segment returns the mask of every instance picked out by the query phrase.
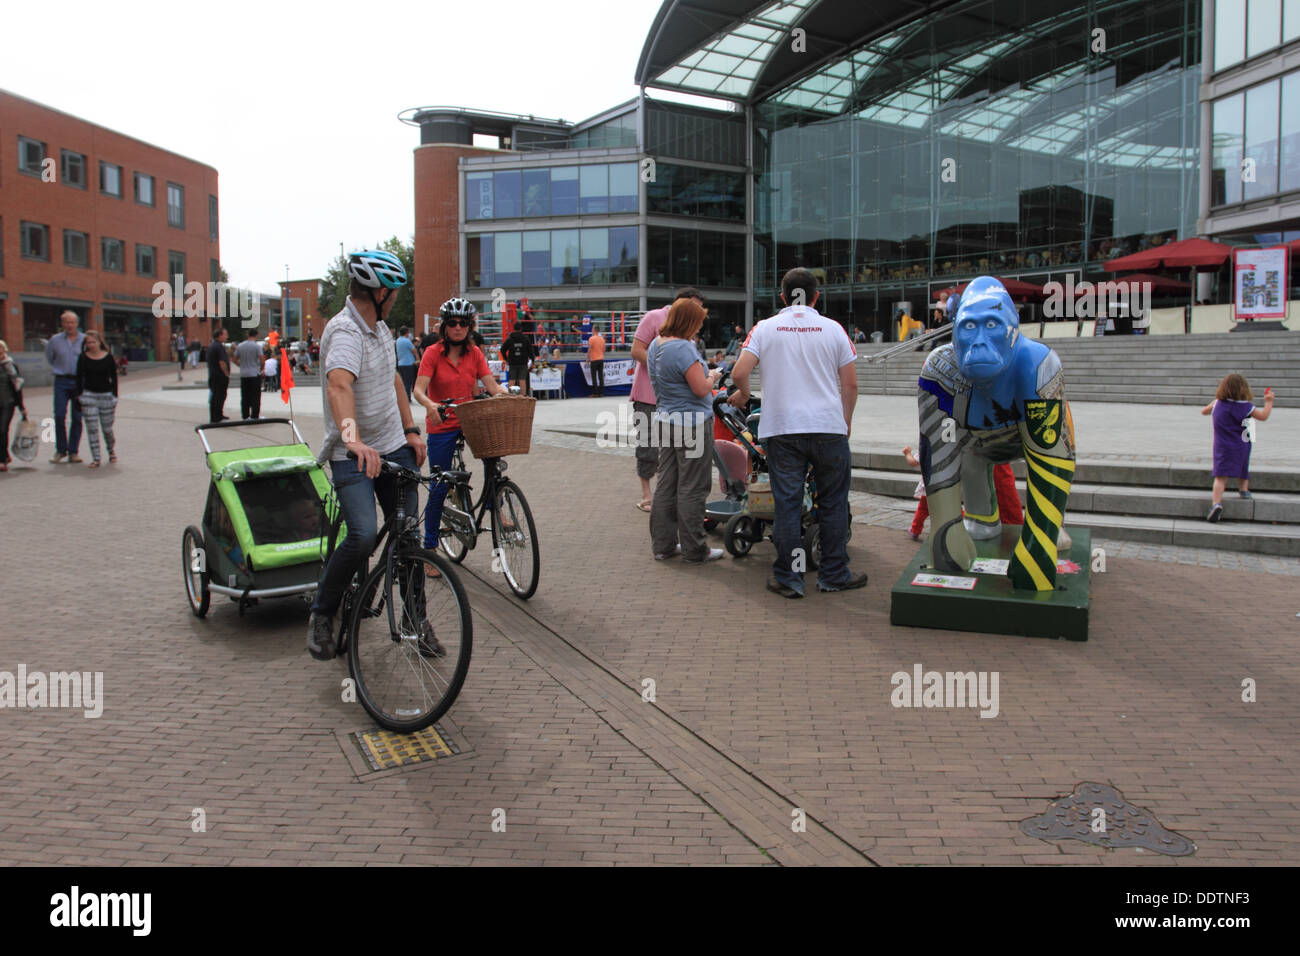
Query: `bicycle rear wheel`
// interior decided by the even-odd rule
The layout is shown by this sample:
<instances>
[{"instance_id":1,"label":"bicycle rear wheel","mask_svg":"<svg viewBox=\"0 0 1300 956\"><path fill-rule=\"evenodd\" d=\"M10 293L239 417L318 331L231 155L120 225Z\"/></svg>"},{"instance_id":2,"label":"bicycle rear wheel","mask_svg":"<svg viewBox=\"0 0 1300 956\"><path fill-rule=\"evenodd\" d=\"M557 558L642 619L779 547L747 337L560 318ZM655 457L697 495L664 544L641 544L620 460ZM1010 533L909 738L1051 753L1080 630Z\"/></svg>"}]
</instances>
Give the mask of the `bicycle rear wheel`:
<instances>
[{"instance_id":1,"label":"bicycle rear wheel","mask_svg":"<svg viewBox=\"0 0 1300 956\"><path fill-rule=\"evenodd\" d=\"M431 550L413 549L394 554L392 580L388 582L383 562L369 575L355 601L349 627L348 654L360 704L381 727L398 732L414 732L430 725L448 711L464 683L472 651L472 620L468 598L451 564ZM390 632L388 609L390 601L398 633ZM439 577L428 577L429 568L436 569Z\"/></svg>"},{"instance_id":2,"label":"bicycle rear wheel","mask_svg":"<svg viewBox=\"0 0 1300 956\"><path fill-rule=\"evenodd\" d=\"M539 547L531 511L519 487L511 481L504 481L497 486L497 496L492 507L492 529L495 558L499 558L508 583L514 593L522 599L530 598L535 592L538 584L540 567Z\"/></svg>"}]
</instances>

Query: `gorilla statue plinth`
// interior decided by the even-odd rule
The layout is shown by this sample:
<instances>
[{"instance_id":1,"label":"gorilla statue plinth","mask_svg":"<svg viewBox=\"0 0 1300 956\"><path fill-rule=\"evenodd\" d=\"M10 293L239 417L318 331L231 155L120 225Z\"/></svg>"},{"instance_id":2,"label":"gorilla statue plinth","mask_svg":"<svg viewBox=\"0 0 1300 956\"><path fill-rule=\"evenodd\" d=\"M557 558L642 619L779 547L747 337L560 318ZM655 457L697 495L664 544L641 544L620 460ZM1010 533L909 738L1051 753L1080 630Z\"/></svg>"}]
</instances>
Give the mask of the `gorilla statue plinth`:
<instances>
[{"instance_id":1,"label":"gorilla statue plinth","mask_svg":"<svg viewBox=\"0 0 1300 956\"><path fill-rule=\"evenodd\" d=\"M953 321L953 342L930 352L918 382L921 464L932 524L930 547L931 566L940 571L966 572L977 555L974 541L1000 537L1001 526L993 480L993 465L1025 458L1027 474L1026 519L1006 572L1015 588L1044 591L1055 588L1058 549L1069 549L1069 539L1062 528L1075 467L1073 424L1064 393L1064 379L1060 359L1050 347L1021 336L1016 308L999 280L984 275L972 281L961 297Z\"/></svg>"}]
</instances>

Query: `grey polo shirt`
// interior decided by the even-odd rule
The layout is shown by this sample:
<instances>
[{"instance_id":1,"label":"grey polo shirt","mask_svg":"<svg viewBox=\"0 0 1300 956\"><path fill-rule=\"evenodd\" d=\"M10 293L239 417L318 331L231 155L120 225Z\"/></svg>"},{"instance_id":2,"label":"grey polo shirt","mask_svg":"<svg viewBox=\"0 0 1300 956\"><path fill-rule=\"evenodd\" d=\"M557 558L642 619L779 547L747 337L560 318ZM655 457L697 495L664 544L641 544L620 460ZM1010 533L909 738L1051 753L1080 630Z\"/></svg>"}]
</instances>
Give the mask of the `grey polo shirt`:
<instances>
[{"instance_id":1,"label":"grey polo shirt","mask_svg":"<svg viewBox=\"0 0 1300 956\"><path fill-rule=\"evenodd\" d=\"M45 350L45 355L55 375L75 376L79 357L81 353L85 338L84 333L78 331L76 338L70 341L65 332L61 331L48 341Z\"/></svg>"},{"instance_id":2,"label":"grey polo shirt","mask_svg":"<svg viewBox=\"0 0 1300 956\"><path fill-rule=\"evenodd\" d=\"M369 329L349 297L343 310L328 322L320 340L321 383L325 430L324 444L317 458L319 462L344 460L347 454L338 425L334 419L327 396L328 374L335 369L344 369L354 375L353 389L358 440L382 454L393 452L406 444L397 397L393 337L383 320L377 321L374 329Z\"/></svg>"}]
</instances>

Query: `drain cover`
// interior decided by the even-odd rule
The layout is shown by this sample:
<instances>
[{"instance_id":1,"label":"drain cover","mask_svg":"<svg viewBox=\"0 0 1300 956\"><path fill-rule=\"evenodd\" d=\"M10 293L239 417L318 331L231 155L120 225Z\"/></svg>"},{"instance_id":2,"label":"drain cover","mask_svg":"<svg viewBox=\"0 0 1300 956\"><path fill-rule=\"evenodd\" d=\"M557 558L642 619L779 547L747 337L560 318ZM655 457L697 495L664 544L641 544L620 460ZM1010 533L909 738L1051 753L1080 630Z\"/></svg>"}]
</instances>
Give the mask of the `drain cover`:
<instances>
[{"instance_id":1,"label":"drain cover","mask_svg":"<svg viewBox=\"0 0 1300 956\"><path fill-rule=\"evenodd\" d=\"M416 764L458 754L462 751L439 723L413 734L400 734L382 730L356 731L351 735L371 769L375 771Z\"/></svg>"},{"instance_id":2,"label":"drain cover","mask_svg":"<svg viewBox=\"0 0 1300 956\"><path fill-rule=\"evenodd\" d=\"M1196 845L1184 836L1163 827L1149 811L1129 803L1117 789L1105 784L1085 782L1079 784L1069 796L1053 802L1043 814L1020 821L1020 828L1025 834L1046 840L1071 839L1108 848L1139 847L1170 856L1185 856L1195 852Z\"/></svg>"}]
</instances>

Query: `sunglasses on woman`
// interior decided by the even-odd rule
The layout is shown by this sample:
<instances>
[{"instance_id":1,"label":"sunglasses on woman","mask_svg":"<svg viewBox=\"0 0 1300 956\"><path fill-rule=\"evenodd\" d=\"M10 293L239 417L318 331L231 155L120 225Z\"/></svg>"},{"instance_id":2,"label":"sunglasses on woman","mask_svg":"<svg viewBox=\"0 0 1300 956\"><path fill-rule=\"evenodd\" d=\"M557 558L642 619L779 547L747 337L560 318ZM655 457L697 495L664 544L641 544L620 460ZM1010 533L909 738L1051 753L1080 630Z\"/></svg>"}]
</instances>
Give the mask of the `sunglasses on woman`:
<instances>
[{"instance_id":1,"label":"sunglasses on woman","mask_svg":"<svg viewBox=\"0 0 1300 956\"><path fill-rule=\"evenodd\" d=\"M468 319L454 318L450 318L443 321L449 327L468 327L472 324L472 320Z\"/></svg>"}]
</instances>

